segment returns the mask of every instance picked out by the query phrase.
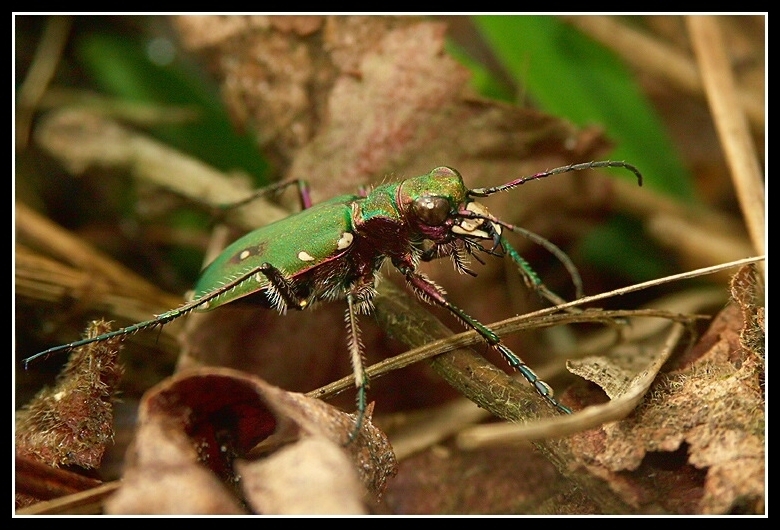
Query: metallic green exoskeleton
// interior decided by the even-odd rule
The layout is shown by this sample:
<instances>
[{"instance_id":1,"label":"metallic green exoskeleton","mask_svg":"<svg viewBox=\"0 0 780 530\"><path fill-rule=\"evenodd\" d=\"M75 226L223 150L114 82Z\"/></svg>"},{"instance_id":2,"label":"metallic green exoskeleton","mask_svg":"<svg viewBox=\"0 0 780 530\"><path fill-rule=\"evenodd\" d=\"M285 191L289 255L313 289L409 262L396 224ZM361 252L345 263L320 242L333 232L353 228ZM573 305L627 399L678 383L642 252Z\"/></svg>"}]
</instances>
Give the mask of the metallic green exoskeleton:
<instances>
[{"instance_id":1,"label":"metallic green exoskeleton","mask_svg":"<svg viewBox=\"0 0 780 530\"><path fill-rule=\"evenodd\" d=\"M237 300L258 304L284 313L289 309L303 310L318 302L344 299L347 303L346 314L349 347L357 390L357 422L351 438L360 430L366 405L367 378L363 368L362 349L359 338L358 315L371 313L378 271L385 260L389 260L421 299L446 308L466 326L476 331L534 386L540 395L561 412L572 412L556 400L551 389L489 328L449 302L442 289L417 270L420 262L449 256L459 271L474 275L467 267L468 257L479 252L500 256L506 254L514 261L527 284L555 304L562 300L545 287L539 278L503 235L505 229L519 233L542 245L553 253L566 265L581 297L581 282L575 267L562 251L540 236L499 220L475 199L513 188L526 182L561 173L600 167L619 167L633 171L641 184L642 176L635 167L624 162L600 161L566 166L515 180L497 187L468 189L458 171L448 167L438 167L425 175L379 186L365 195L345 195L311 206L303 186L299 186L305 210L249 233L226 248L202 273L190 302L157 317L95 338L81 340L47 350L29 358L25 362L63 350L164 324L194 310L212 309Z\"/></svg>"}]
</instances>

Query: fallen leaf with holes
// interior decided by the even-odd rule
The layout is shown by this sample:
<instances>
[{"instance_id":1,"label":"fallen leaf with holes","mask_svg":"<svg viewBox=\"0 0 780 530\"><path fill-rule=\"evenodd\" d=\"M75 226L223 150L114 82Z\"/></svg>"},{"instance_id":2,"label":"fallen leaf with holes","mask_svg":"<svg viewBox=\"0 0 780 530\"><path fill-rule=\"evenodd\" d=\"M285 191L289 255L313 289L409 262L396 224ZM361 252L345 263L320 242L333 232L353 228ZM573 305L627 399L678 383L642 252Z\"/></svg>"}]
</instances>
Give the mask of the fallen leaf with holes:
<instances>
[{"instance_id":1,"label":"fallen leaf with holes","mask_svg":"<svg viewBox=\"0 0 780 530\"><path fill-rule=\"evenodd\" d=\"M575 436L568 441L580 466L596 480L606 482L617 497L638 513L715 514L742 513L763 513L765 508L765 452L764 339L763 309L756 300L759 292L753 267L744 267L733 277L731 289L731 302L723 309L693 348L660 373L650 389L648 398L627 418ZM592 377L596 382L624 380L614 375L624 373L626 367L602 357L597 368L591 360L590 374L602 373L601 378ZM616 388L604 383L609 394Z\"/></svg>"},{"instance_id":2,"label":"fallen leaf with holes","mask_svg":"<svg viewBox=\"0 0 780 530\"><path fill-rule=\"evenodd\" d=\"M269 514L344 514L367 513L384 490L387 479L395 474L395 458L384 435L367 421L355 441L344 446L355 419L317 400L276 388L255 377L226 368L205 368L179 374L166 380L145 394L140 407L138 429L128 455L122 486L106 503L106 512L114 514L239 514L247 512Z\"/></svg>"}]
</instances>

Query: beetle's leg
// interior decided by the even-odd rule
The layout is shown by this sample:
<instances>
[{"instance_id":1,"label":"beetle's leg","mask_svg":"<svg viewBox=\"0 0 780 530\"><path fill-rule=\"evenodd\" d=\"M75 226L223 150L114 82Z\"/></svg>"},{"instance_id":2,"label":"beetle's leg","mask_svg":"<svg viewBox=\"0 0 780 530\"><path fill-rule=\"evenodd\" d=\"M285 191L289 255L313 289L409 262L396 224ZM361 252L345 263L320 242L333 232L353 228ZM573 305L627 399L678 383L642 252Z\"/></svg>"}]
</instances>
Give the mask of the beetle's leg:
<instances>
[{"instance_id":1,"label":"beetle's leg","mask_svg":"<svg viewBox=\"0 0 780 530\"><path fill-rule=\"evenodd\" d=\"M267 262L257 267L259 273L265 275L269 282L267 297L271 305L281 314L285 314L288 307L302 310L306 308L309 302L307 298L301 296L295 289L295 285L280 269Z\"/></svg>"},{"instance_id":2,"label":"beetle's leg","mask_svg":"<svg viewBox=\"0 0 780 530\"><path fill-rule=\"evenodd\" d=\"M442 289L426 277L409 266L403 265L396 265L399 270L406 278L408 282L419 296L425 301L437 304L447 309L467 326L479 333L488 344L499 352L510 366L520 372L527 381L532 384L539 394L560 411L566 413L571 413L570 409L555 399L552 388L538 377L533 370L524 363L521 358L501 342L497 334L488 327L481 323L447 300L442 293Z\"/></svg>"},{"instance_id":3,"label":"beetle's leg","mask_svg":"<svg viewBox=\"0 0 780 530\"><path fill-rule=\"evenodd\" d=\"M233 203L218 206L223 210L227 210L239 207L249 203L260 197L277 194L281 192L292 185L296 185L298 189L298 195L301 206L304 210L310 208L312 205L309 186L307 182L301 179L294 179L285 181L277 182L254 191L251 195L246 198Z\"/></svg>"},{"instance_id":4,"label":"beetle's leg","mask_svg":"<svg viewBox=\"0 0 780 530\"><path fill-rule=\"evenodd\" d=\"M567 301L546 287L546 286L524 258L522 258L515 248L502 238L502 243L506 252L517 266L517 268L521 275L527 287L545 298L549 301L556 305L564 304ZM575 283L578 293L578 299L580 296L581 282L579 285Z\"/></svg>"},{"instance_id":5,"label":"beetle's leg","mask_svg":"<svg viewBox=\"0 0 780 530\"><path fill-rule=\"evenodd\" d=\"M539 277L511 244L502 236L501 243L507 253L516 264L527 286L554 304L560 305L567 301L544 285ZM538 235L507 224L514 231L524 235L533 241L539 243L556 256L569 272L576 289L576 295L578 299L584 297L581 278L578 271L573 263L567 255L552 243ZM605 325L613 327L616 333L615 338L616 344L622 335L621 327L627 323L623 318L610 318L608 319L600 319ZM572 314L582 313L582 309L578 307L568 307L563 310Z\"/></svg>"},{"instance_id":6,"label":"beetle's leg","mask_svg":"<svg viewBox=\"0 0 780 530\"><path fill-rule=\"evenodd\" d=\"M51 348L24 359L25 369L32 362L40 358L47 358L58 351L68 351L87 344L103 341L112 338L132 334L139 331L160 326L179 318L201 306L207 307L210 302L226 293L256 274L262 271L262 265L246 272L227 283L195 300L186 303L175 309L167 311L149 320L141 322L101 335L77 341Z\"/></svg>"},{"instance_id":7,"label":"beetle's leg","mask_svg":"<svg viewBox=\"0 0 780 530\"><path fill-rule=\"evenodd\" d=\"M345 315L345 319L347 323L348 345L357 391L356 402L357 409L355 426L348 439L347 443L351 443L356 437L361 429L365 414L367 404L366 395L368 384L368 378L364 370L363 347L360 337L360 333L357 316L358 310L358 303L355 292L349 290L346 295L347 305L347 309Z\"/></svg>"},{"instance_id":8,"label":"beetle's leg","mask_svg":"<svg viewBox=\"0 0 780 530\"><path fill-rule=\"evenodd\" d=\"M368 384L368 379L364 369L363 350L357 316L361 309L369 307L373 290L366 286L358 285L352 287L346 292L347 308L344 318L347 324L348 346L357 392L356 401L357 407L355 427L349 436L347 443L351 443L356 438L363 424L367 404L366 396ZM302 297L295 291L293 283L277 268L267 262L258 267L260 273L264 274L269 280L269 291L268 296L271 304L282 313L288 306L303 309L307 306L308 300Z\"/></svg>"},{"instance_id":9,"label":"beetle's leg","mask_svg":"<svg viewBox=\"0 0 780 530\"><path fill-rule=\"evenodd\" d=\"M473 277L478 276L475 272L468 268L468 250L462 246L457 246L456 242L449 242L445 243L435 243L420 255L420 260L424 262L432 261L446 256L450 256L452 260L454 268L461 274L467 274ZM472 254L476 260L483 264L485 263L477 256Z\"/></svg>"},{"instance_id":10,"label":"beetle's leg","mask_svg":"<svg viewBox=\"0 0 780 530\"><path fill-rule=\"evenodd\" d=\"M569 257L558 247L548 240L534 233L521 228L512 226L513 230L534 242L542 246L549 251L562 263L569 273L575 288L575 295L577 299L584 297L582 280L578 270ZM506 252L517 265L527 285L536 290L546 298L556 304L560 304L565 301L560 297L545 287L541 280L526 261L522 258L514 247L502 236L500 241Z\"/></svg>"}]
</instances>

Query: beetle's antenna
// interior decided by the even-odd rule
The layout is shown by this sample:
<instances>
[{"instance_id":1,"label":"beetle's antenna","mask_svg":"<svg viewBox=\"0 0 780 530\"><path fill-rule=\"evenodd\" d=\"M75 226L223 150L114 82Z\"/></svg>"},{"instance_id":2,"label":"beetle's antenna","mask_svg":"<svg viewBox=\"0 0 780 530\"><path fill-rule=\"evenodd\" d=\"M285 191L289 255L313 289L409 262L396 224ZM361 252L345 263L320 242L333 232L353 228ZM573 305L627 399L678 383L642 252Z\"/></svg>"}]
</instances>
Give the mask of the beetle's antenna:
<instances>
[{"instance_id":1,"label":"beetle's antenna","mask_svg":"<svg viewBox=\"0 0 780 530\"><path fill-rule=\"evenodd\" d=\"M495 193L508 190L530 181L568 172L599 168L610 167L625 168L632 172L637 176L639 186L641 186L643 178L638 169L634 166L624 161L593 161L585 163L573 164L538 173L531 176L523 177L498 186L483 188L476 188L468 191L468 195L476 197L486 197Z\"/></svg>"}]
</instances>

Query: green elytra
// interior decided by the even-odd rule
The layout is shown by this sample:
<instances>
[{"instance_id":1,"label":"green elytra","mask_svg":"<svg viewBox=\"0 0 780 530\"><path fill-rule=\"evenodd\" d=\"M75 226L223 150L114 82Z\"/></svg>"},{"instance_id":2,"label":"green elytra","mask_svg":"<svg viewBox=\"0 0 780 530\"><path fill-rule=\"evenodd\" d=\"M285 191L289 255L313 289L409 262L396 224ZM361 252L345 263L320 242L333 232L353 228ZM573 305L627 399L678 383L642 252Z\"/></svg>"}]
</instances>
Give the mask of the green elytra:
<instances>
[{"instance_id":1,"label":"green elytra","mask_svg":"<svg viewBox=\"0 0 780 530\"><path fill-rule=\"evenodd\" d=\"M555 304L562 299L550 291L503 235L503 229L509 229L542 245L562 261L569 271L580 297L581 283L576 268L560 249L542 237L498 219L474 199L514 188L526 182L566 172L603 167L619 167L634 172L641 186L643 177L633 165L617 161L599 161L570 165L516 179L498 187L468 189L457 170L439 166L426 175L379 186L366 195L344 195L313 206L308 203L305 187L298 183L305 210L249 233L226 248L203 272L195 287L192 301L151 319L99 336L51 348L26 359L25 364L56 352L162 325L195 310L210 310L234 301L251 302L285 313L289 309L303 310L318 302L345 299L348 343L357 391L357 418L349 440L353 440L361 428L366 407L367 378L364 369L357 316L371 312L377 274L383 262L389 259L421 299L445 307L467 327L473 329L534 387L542 397L561 412L570 413L570 409L556 400L552 391L492 330L449 302L440 287L417 270L419 262L450 256L456 269L464 273L475 275L467 266L468 257L480 252L500 256L506 254L515 262L527 285ZM493 242L489 248L482 246L485 241Z\"/></svg>"},{"instance_id":2,"label":"green elytra","mask_svg":"<svg viewBox=\"0 0 780 530\"><path fill-rule=\"evenodd\" d=\"M270 224L257 231L250 232L224 249L220 254L202 273L194 288L193 300L197 300L233 279L240 277L264 262L272 264L286 275L300 275L327 262L340 259L349 251L353 238L350 202L356 200L357 196L342 196L313 206L295 214L296 225L292 227L288 220L284 219ZM270 284L269 278L262 274L256 274L232 289L204 305L200 309L211 309L268 288ZM281 298L277 298L273 305L281 310L287 309ZM334 289L339 289L339 285L333 285ZM333 292L334 299L338 292Z\"/></svg>"}]
</instances>

